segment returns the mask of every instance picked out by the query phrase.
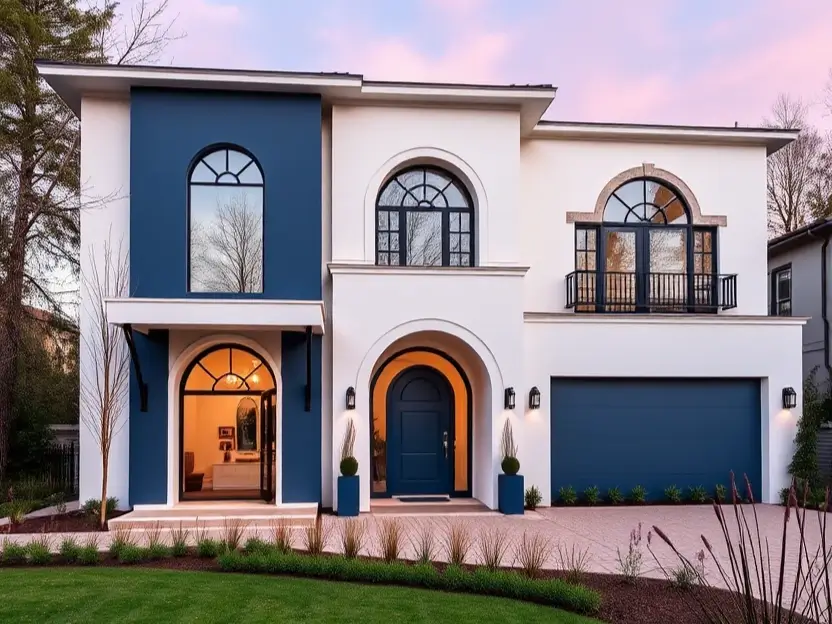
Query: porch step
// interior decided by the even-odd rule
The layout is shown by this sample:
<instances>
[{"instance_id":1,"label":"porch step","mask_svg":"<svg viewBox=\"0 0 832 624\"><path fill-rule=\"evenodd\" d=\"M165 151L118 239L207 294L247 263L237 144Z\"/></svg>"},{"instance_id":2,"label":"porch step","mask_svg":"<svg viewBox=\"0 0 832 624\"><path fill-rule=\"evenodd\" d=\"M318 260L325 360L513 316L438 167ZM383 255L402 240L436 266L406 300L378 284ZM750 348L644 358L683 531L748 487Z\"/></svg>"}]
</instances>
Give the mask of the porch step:
<instances>
[{"instance_id":1,"label":"porch step","mask_svg":"<svg viewBox=\"0 0 832 624\"><path fill-rule=\"evenodd\" d=\"M375 515L405 516L420 515L452 516L483 515L501 515L492 510L476 499L452 499L442 502L405 501L397 498L374 500L371 505L371 513Z\"/></svg>"},{"instance_id":2,"label":"porch step","mask_svg":"<svg viewBox=\"0 0 832 624\"><path fill-rule=\"evenodd\" d=\"M108 523L111 531L120 527L139 530L156 529L176 529L180 528L192 530L203 529L221 529L234 522L241 522L248 529L267 529L278 523L287 523L292 527L300 527L307 526L315 520L317 510L315 506L290 509L264 505L252 506L217 505L203 506L182 505L167 509L139 509L113 519Z\"/></svg>"}]
</instances>

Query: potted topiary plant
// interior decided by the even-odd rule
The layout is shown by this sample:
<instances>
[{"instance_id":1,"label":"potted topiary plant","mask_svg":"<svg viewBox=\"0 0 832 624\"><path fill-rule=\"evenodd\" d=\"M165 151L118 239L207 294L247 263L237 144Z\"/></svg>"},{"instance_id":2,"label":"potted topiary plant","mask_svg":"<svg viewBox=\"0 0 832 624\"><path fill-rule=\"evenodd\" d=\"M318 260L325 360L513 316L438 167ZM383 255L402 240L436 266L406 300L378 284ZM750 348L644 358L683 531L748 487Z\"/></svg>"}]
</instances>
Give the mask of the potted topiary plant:
<instances>
[{"instance_id":1,"label":"potted topiary plant","mask_svg":"<svg viewBox=\"0 0 832 624\"><path fill-rule=\"evenodd\" d=\"M358 470L358 462L354 455L354 445L356 433L353 419L349 418L345 432L341 450L340 470L341 474L338 478L338 498L337 512L339 516L359 516L359 496L360 492Z\"/></svg>"},{"instance_id":2,"label":"potted topiary plant","mask_svg":"<svg viewBox=\"0 0 832 624\"><path fill-rule=\"evenodd\" d=\"M501 466L504 474L498 475L498 507L501 512L508 515L522 515L524 511L524 481L523 476L518 474L520 467L520 463L517 457L518 450L513 437L513 432L510 419L504 425L501 442L501 449L502 459Z\"/></svg>"}]
</instances>

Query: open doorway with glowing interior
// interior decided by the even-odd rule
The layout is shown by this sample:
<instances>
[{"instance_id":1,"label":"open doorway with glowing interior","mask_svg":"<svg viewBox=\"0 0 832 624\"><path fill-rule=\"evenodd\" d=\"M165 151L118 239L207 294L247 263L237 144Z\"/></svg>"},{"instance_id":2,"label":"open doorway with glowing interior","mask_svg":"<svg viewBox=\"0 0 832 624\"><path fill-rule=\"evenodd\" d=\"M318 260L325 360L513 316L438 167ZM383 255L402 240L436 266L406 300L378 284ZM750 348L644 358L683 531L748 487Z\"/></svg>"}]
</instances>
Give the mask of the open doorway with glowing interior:
<instances>
[{"instance_id":1,"label":"open doorway with glowing interior","mask_svg":"<svg viewBox=\"0 0 832 624\"><path fill-rule=\"evenodd\" d=\"M471 386L463 369L452 359L440 350L426 347L415 347L401 351L388 358L377 370L371 384L371 497L434 495L471 496Z\"/></svg>"},{"instance_id":2,"label":"open doorway with glowing interior","mask_svg":"<svg viewBox=\"0 0 832 624\"><path fill-rule=\"evenodd\" d=\"M276 395L274 374L264 360L254 351L241 345L217 345L198 355L185 371L180 388L180 500L262 499L268 501L274 500L276 472L275 459Z\"/></svg>"}]
</instances>

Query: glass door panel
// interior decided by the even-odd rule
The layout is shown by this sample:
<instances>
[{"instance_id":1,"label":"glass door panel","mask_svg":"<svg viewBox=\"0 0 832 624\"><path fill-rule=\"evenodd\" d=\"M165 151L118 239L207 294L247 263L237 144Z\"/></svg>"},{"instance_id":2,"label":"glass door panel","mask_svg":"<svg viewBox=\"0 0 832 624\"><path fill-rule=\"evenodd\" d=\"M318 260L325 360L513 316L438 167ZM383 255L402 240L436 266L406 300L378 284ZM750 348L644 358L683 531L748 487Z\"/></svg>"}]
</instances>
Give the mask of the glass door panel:
<instances>
[{"instance_id":1,"label":"glass door panel","mask_svg":"<svg viewBox=\"0 0 832 624\"><path fill-rule=\"evenodd\" d=\"M260 477L260 495L263 500L269 502L274 501L275 489L275 440L276 410L276 390L269 390L261 395L261 420L260 424L261 432Z\"/></svg>"},{"instance_id":2,"label":"glass door panel","mask_svg":"<svg viewBox=\"0 0 832 624\"><path fill-rule=\"evenodd\" d=\"M635 229L609 229L605 230L604 303L605 310L618 312L629 311L635 311L638 290L637 275L637 233Z\"/></svg>"},{"instance_id":3,"label":"glass door panel","mask_svg":"<svg viewBox=\"0 0 832 624\"><path fill-rule=\"evenodd\" d=\"M647 288L648 298L647 303L650 309L659 310L682 311L686 308L689 284L687 273L687 259L686 230L669 228L652 228L647 231L649 243L648 252L649 271Z\"/></svg>"}]
</instances>

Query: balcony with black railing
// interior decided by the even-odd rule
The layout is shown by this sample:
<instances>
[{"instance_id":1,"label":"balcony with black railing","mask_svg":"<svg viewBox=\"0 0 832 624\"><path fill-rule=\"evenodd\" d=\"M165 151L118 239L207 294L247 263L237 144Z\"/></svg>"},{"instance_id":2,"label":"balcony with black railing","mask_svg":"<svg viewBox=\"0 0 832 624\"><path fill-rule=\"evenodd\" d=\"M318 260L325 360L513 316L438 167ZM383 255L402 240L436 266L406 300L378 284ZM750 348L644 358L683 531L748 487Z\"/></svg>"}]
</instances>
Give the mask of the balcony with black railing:
<instances>
[{"instance_id":1,"label":"balcony with black railing","mask_svg":"<svg viewBox=\"0 0 832 624\"><path fill-rule=\"evenodd\" d=\"M566 276L566 308L580 312L603 313L684 313L705 314L735 308L737 304L737 276L733 273L728 275L680 273L626 272L609 272L593 270L576 270Z\"/></svg>"}]
</instances>

